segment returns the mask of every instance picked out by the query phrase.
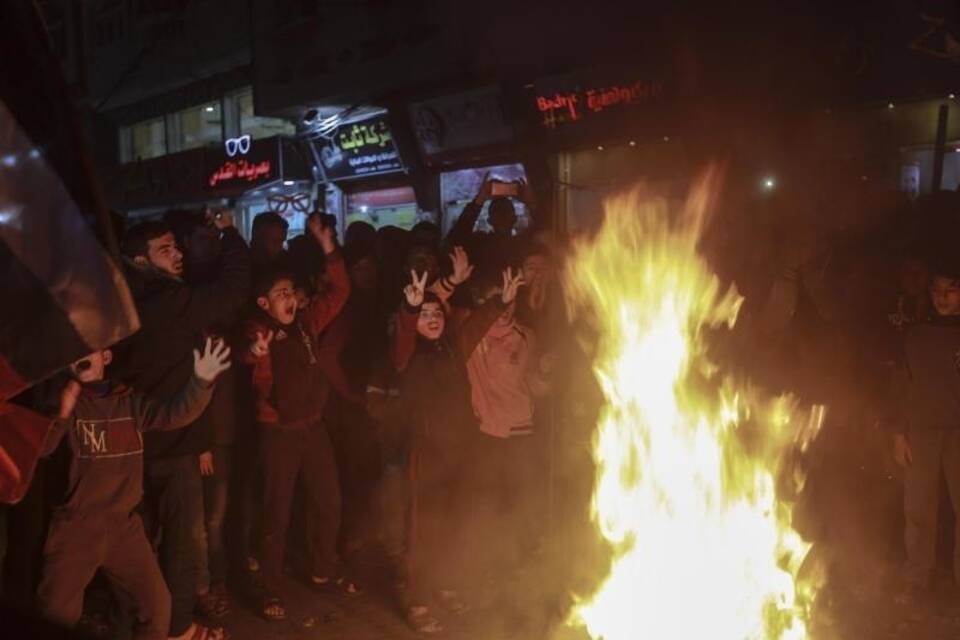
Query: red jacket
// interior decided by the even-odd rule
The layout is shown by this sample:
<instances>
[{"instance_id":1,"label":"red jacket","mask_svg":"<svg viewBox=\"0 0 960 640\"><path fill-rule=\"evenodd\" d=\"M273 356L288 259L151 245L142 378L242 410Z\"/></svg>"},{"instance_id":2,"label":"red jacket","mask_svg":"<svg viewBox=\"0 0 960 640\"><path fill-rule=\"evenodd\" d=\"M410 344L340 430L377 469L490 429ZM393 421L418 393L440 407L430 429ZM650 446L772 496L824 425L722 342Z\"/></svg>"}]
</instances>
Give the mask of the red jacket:
<instances>
[{"instance_id":1,"label":"red jacket","mask_svg":"<svg viewBox=\"0 0 960 640\"><path fill-rule=\"evenodd\" d=\"M326 267L329 286L323 294L316 297L303 309L298 312L292 325L282 325L263 312L248 320L245 327L246 347L243 356L245 362L252 365L252 379L256 405L256 416L259 423L290 429L304 429L322 416L328 392L328 386L322 361L324 354L319 347L318 336L341 311L350 293L350 281L341 255L338 251L327 256ZM267 355L257 357L248 349L256 339L257 333L265 333L274 331L274 337Z\"/></svg>"}]
</instances>

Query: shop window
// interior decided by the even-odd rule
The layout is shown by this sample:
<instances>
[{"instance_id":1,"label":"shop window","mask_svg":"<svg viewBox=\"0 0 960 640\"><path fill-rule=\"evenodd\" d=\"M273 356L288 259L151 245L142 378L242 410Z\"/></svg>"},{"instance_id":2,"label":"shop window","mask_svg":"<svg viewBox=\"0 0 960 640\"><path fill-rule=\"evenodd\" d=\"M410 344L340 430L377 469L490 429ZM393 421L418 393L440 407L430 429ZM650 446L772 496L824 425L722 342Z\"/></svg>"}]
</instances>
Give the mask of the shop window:
<instances>
[{"instance_id":1,"label":"shop window","mask_svg":"<svg viewBox=\"0 0 960 640\"><path fill-rule=\"evenodd\" d=\"M295 127L292 122L281 118L262 117L254 115L253 89L248 87L229 95L226 100L231 106L235 115L228 122L228 130L232 131L234 135L248 134L254 139L266 138L278 135L294 135Z\"/></svg>"},{"instance_id":2,"label":"shop window","mask_svg":"<svg viewBox=\"0 0 960 640\"><path fill-rule=\"evenodd\" d=\"M934 149L932 145L901 150L900 188L909 198L914 199L919 196L931 193L932 189L934 162ZM941 185L940 189L952 191L957 190L960 185L960 142L948 142L946 146L946 152L944 156Z\"/></svg>"},{"instance_id":3,"label":"shop window","mask_svg":"<svg viewBox=\"0 0 960 640\"><path fill-rule=\"evenodd\" d=\"M167 116L167 121L169 140L169 151L174 152L209 146L219 146L223 140L222 108L219 100L186 109Z\"/></svg>"},{"instance_id":4,"label":"shop window","mask_svg":"<svg viewBox=\"0 0 960 640\"><path fill-rule=\"evenodd\" d=\"M347 228L351 223L359 221L365 222L377 228L392 226L410 230L418 221L418 209L414 191L412 187L398 187L348 194L346 198L346 209L345 224Z\"/></svg>"},{"instance_id":5,"label":"shop window","mask_svg":"<svg viewBox=\"0 0 960 640\"><path fill-rule=\"evenodd\" d=\"M464 208L476 195L488 173L491 178L507 182L526 178L522 164L512 164L477 168L441 173L441 196L443 207L443 221L442 228L444 236L446 236L460 216ZM516 214L518 219L516 228L519 232L529 226L529 215L524 203L513 197ZM474 229L481 232L491 232L488 220L489 203L485 203Z\"/></svg>"},{"instance_id":6,"label":"shop window","mask_svg":"<svg viewBox=\"0 0 960 640\"><path fill-rule=\"evenodd\" d=\"M161 117L120 128L120 156L121 162L127 162L139 160L144 160L161 156L166 153L166 145L164 121Z\"/></svg>"}]
</instances>

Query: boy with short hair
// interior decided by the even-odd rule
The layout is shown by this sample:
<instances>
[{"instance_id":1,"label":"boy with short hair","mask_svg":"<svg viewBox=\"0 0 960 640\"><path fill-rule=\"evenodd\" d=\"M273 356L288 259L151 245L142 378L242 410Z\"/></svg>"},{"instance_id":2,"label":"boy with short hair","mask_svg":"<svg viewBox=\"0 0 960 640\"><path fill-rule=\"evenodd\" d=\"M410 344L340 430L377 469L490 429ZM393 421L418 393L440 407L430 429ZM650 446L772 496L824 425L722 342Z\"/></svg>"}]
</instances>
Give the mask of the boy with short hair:
<instances>
[{"instance_id":1,"label":"boy with short hair","mask_svg":"<svg viewBox=\"0 0 960 640\"><path fill-rule=\"evenodd\" d=\"M350 292L350 282L341 256L336 246L333 229L323 224L319 215L308 220L308 230L325 252L328 287L301 310L297 305L293 273L278 267L257 276L254 293L259 309L248 322L246 330L249 347L243 357L251 365L264 481L261 552L262 575L265 589L261 613L269 620L281 620L287 614L278 593L294 489L298 476L302 479L311 508L318 518L309 542L312 565L311 582L316 588L350 584L335 581L336 543L340 521L340 490L331 442L323 418L329 386L324 375L318 343L318 335L340 313Z\"/></svg>"},{"instance_id":2,"label":"boy with short hair","mask_svg":"<svg viewBox=\"0 0 960 640\"><path fill-rule=\"evenodd\" d=\"M47 438L46 451L51 454L65 435L72 453L66 499L54 512L44 550L44 568L38 596L41 612L52 621L73 627L81 617L84 591L98 569L102 569L112 584L135 603L141 624L135 638L167 638L171 612L171 598L139 516L134 511L143 494L143 431L180 429L194 421L208 405L216 376L229 367L229 347L208 340L203 354L194 351L194 375L180 393L164 403L104 379L106 366L113 360L111 350L98 351L70 365L71 378L61 395L59 415Z\"/></svg>"},{"instance_id":3,"label":"boy with short hair","mask_svg":"<svg viewBox=\"0 0 960 640\"><path fill-rule=\"evenodd\" d=\"M955 514L960 514L960 265L946 263L934 268L930 286L931 301L936 314L928 321L915 323L904 335L904 361L901 376L903 415L894 437L894 454L897 462L905 468L905 538L907 554L905 597L909 598L928 588L935 559L939 484L941 470L944 474ZM960 584L960 544L954 543L954 579ZM960 518L954 538L960 543Z\"/></svg>"}]
</instances>

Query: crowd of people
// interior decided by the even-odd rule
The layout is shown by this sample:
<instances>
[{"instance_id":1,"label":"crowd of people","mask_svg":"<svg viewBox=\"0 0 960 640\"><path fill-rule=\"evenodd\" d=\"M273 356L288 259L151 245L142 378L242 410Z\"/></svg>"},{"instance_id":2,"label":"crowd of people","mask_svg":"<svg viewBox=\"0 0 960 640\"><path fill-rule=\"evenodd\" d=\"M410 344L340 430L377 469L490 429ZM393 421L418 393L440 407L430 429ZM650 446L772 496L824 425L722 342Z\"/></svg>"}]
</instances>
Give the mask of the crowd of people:
<instances>
[{"instance_id":1,"label":"crowd of people","mask_svg":"<svg viewBox=\"0 0 960 640\"><path fill-rule=\"evenodd\" d=\"M271 622L289 618L283 575L289 571L312 589L340 599L362 596L365 582L352 561L376 553L388 560L401 613L414 631L441 633L446 619L470 608L471 582L499 579L543 554L549 538L548 479L563 483L579 517L585 513L590 487L588 435L601 401L590 371L590 326L571 325L563 309L557 274L561 251L541 229L526 184L517 185L533 221L520 230L512 199L495 196L488 180L445 237L434 223L419 223L409 231L354 222L338 237L335 218L318 210L308 217L304 235L288 240L288 220L273 211L255 217L248 247L229 211L171 211L162 219L135 223L123 232L122 259L142 324L138 333L107 350L87 355L35 393L31 402L55 420L28 498L8 512L3 595L63 625L122 636L211 640L229 637L220 621L242 601ZM934 572L940 473L960 513L960 270L950 252L901 251L898 269L872 268L868 251L839 252L832 249L800 255L748 293L741 326L755 346L739 356L764 383L831 405L831 418L816 445L823 452L798 513L800 531L817 545L838 545L850 513L857 516L856 539L876 541L887 516L862 512L887 491L881 480L853 489L856 472L883 466L882 455L863 465L855 462L881 433L890 440L887 457L904 466L903 533L906 563L900 595L911 600L928 588ZM576 457L551 458L551 427L581 425ZM879 272L894 273L890 295L857 295ZM109 594L106 619L89 606L94 593ZM475 230L485 207L491 233ZM842 291L843 304L832 308L830 289ZM558 401L570 420L555 420Z\"/></svg>"},{"instance_id":2,"label":"crowd of people","mask_svg":"<svg viewBox=\"0 0 960 640\"><path fill-rule=\"evenodd\" d=\"M241 583L257 614L276 622L288 616L283 577L288 569L312 589L346 599L365 591L349 560L380 549L392 565L403 614L416 631L433 634L444 629L436 610L456 615L470 606L460 587L479 566L503 571L543 543L546 458L541 407L550 384L553 357L547 335L537 336L555 309L550 249L535 240L535 226L518 235L514 205L509 198L495 198L488 180L445 241L432 223L420 223L409 231L354 222L339 241L334 217L317 210L307 218L305 235L287 240L289 222L277 212L260 213L253 221L250 246L241 238L231 211L170 211L160 220L139 221L125 230L120 248L142 326L135 335L106 350L81 358L37 397L55 421L29 502L41 505L33 516L10 512L10 520L32 520L42 560L19 571L8 554L4 590L55 623L146 638L214 639L228 637L220 621L238 602L226 585ZM110 596L110 617L84 612L84 597L100 584ZM482 207L489 201L491 234L473 231ZM66 469L65 481L55 488L56 469ZM8 549L19 543L12 525Z\"/></svg>"}]
</instances>

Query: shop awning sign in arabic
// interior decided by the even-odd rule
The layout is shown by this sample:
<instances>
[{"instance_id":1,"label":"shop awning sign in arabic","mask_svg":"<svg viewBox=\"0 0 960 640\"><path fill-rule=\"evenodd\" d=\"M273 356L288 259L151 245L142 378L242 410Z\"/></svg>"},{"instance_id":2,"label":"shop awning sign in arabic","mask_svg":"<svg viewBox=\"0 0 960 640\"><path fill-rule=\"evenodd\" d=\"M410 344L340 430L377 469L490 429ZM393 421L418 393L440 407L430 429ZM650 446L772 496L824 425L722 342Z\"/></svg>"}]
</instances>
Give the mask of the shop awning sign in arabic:
<instances>
[{"instance_id":1,"label":"shop awning sign in arabic","mask_svg":"<svg viewBox=\"0 0 960 640\"><path fill-rule=\"evenodd\" d=\"M393 172L403 171L404 167L387 122L386 115L380 115L361 121L342 125L337 132L320 150L322 168L327 179L332 181L348 179Z\"/></svg>"}]
</instances>

